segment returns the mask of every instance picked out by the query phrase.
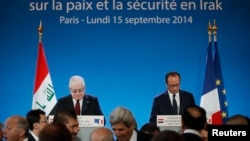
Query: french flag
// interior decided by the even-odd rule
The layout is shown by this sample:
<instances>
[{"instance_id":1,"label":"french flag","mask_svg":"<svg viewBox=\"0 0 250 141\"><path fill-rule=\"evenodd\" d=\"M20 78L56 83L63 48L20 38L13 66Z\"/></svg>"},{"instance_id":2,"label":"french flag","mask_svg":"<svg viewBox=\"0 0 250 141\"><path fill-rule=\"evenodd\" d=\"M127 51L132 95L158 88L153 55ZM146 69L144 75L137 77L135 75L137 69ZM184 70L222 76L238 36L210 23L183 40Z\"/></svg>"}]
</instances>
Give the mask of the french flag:
<instances>
[{"instance_id":1,"label":"french flag","mask_svg":"<svg viewBox=\"0 0 250 141\"><path fill-rule=\"evenodd\" d=\"M207 52L206 69L204 82L202 95L201 97L200 106L204 108L206 110L207 114L207 119L209 124L222 124L222 118L221 114L220 103L217 86L216 85L216 77L213 59L212 54L212 45L210 40L209 42Z\"/></svg>"}]
</instances>

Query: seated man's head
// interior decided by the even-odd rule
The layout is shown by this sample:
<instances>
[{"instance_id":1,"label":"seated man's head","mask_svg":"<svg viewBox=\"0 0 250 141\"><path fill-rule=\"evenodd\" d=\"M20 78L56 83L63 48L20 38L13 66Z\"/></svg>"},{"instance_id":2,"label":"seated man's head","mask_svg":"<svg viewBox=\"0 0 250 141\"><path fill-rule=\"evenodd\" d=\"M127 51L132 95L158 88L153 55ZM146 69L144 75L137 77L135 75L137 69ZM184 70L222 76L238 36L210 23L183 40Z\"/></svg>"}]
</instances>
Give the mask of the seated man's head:
<instances>
[{"instance_id":1,"label":"seated man's head","mask_svg":"<svg viewBox=\"0 0 250 141\"><path fill-rule=\"evenodd\" d=\"M77 116L75 112L76 111L61 110L59 112L58 110L54 116L53 123L61 123L65 125L71 133L72 135L73 140L75 140L77 137L77 135L80 130L78 121Z\"/></svg>"},{"instance_id":2,"label":"seated man's head","mask_svg":"<svg viewBox=\"0 0 250 141\"><path fill-rule=\"evenodd\" d=\"M109 120L113 131L118 141L120 140L125 141L129 141L133 133L133 131L135 127L135 120L133 115L132 112L127 109L123 107L118 107L111 112Z\"/></svg>"},{"instance_id":3,"label":"seated man's head","mask_svg":"<svg viewBox=\"0 0 250 141\"><path fill-rule=\"evenodd\" d=\"M39 135L39 141L72 141L72 136L71 134L65 125L61 123L51 123L53 124L49 124L44 128L41 131Z\"/></svg>"},{"instance_id":4,"label":"seated man's head","mask_svg":"<svg viewBox=\"0 0 250 141\"><path fill-rule=\"evenodd\" d=\"M90 141L114 141L114 139L113 134L111 130L105 127L101 127L94 129L90 134Z\"/></svg>"},{"instance_id":5,"label":"seated man's head","mask_svg":"<svg viewBox=\"0 0 250 141\"><path fill-rule=\"evenodd\" d=\"M193 106L189 106L185 108L183 112L181 117L182 119L182 127L184 130L187 129L191 129L199 131L201 131L206 125L207 124L206 113L205 109L201 107L196 105L191 105Z\"/></svg>"},{"instance_id":6,"label":"seated man's head","mask_svg":"<svg viewBox=\"0 0 250 141\"><path fill-rule=\"evenodd\" d=\"M229 125L249 125L249 118L245 116L240 114L237 114L232 116L227 120L226 124Z\"/></svg>"}]
</instances>

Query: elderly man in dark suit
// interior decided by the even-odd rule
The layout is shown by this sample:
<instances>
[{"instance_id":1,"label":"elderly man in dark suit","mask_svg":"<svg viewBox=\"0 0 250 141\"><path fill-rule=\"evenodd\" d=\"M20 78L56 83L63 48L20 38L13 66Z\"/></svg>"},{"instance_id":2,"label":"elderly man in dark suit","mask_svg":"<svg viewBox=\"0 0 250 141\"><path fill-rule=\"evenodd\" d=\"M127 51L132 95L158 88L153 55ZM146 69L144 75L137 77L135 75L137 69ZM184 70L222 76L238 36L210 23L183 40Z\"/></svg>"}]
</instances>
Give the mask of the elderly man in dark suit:
<instances>
[{"instance_id":1,"label":"elderly man in dark suit","mask_svg":"<svg viewBox=\"0 0 250 141\"><path fill-rule=\"evenodd\" d=\"M165 79L167 90L154 98L151 112L149 121L155 123L156 123L156 119L157 115L178 115L182 114L183 109L186 107L190 105L195 105L195 101L192 93L185 91L180 89L180 85L181 77L179 73L177 72L170 72L166 74Z\"/></svg>"},{"instance_id":2,"label":"elderly man in dark suit","mask_svg":"<svg viewBox=\"0 0 250 141\"><path fill-rule=\"evenodd\" d=\"M72 76L69 81L69 85L70 95L63 97L59 99L56 105L50 114L50 115L54 115L56 111L61 110L77 111L76 112L77 115L103 115L98 99L96 96L93 96L85 93L86 86L85 83L84 79L81 76L75 75L76 76Z\"/></svg>"}]
</instances>

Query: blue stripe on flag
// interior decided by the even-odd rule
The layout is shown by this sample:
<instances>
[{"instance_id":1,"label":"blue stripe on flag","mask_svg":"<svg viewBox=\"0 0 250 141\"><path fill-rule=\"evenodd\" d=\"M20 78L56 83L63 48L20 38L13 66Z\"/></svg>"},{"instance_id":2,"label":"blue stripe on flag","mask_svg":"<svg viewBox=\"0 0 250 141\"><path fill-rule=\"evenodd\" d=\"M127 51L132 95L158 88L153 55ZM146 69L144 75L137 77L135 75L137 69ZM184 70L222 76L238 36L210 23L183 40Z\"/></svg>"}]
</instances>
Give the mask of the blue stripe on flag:
<instances>
[{"instance_id":1,"label":"blue stripe on flag","mask_svg":"<svg viewBox=\"0 0 250 141\"><path fill-rule=\"evenodd\" d=\"M220 104L220 108L222 112L222 117L223 123L227 123L226 122L229 116L228 111L226 96L226 90L225 90L223 78L222 73L220 61L218 47L217 42L215 42L215 48L214 65L216 77L217 82L216 84L218 89Z\"/></svg>"},{"instance_id":2,"label":"blue stripe on flag","mask_svg":"<svg viewBox=\"0 0 250 141\"><path fill-rule=\"evenodd\" d=\"M216 78L214 69L213 60L212 53L211 48L212 50L211 42L209 42L207 53L206 68L204 83L203 87L203 91L202 93L203 95L211 91L212 89L213 91L216 87L216 82L215 84L216 80L215 82Z\"/></svg>"}]
</instances>

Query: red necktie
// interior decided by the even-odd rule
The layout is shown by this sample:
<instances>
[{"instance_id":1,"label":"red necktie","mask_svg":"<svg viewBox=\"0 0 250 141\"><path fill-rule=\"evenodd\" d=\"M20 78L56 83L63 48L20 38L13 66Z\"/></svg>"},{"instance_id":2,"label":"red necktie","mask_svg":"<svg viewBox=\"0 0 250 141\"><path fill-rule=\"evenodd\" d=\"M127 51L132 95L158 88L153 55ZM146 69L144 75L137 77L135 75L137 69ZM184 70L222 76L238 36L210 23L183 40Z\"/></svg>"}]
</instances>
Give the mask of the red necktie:
<instances>
[{"instance_id":1,"label":"red necktie","mask_svg":"<svg viewBox=\"0 0 250 141\"><path fill-rule=\"evenodd\" d=\"M80 104L78 99L75 105L75 110L77 115L80 115Z\"/></svg>"}]
</instances>

